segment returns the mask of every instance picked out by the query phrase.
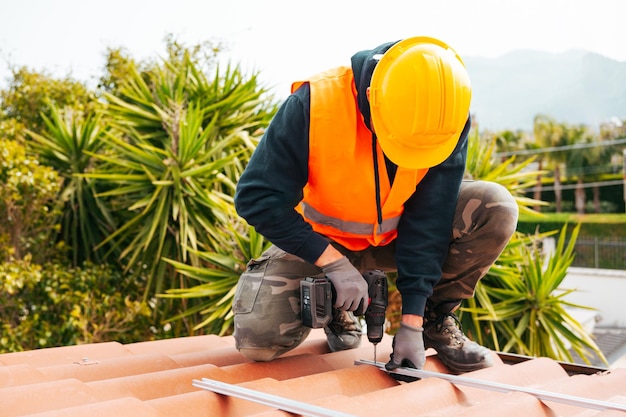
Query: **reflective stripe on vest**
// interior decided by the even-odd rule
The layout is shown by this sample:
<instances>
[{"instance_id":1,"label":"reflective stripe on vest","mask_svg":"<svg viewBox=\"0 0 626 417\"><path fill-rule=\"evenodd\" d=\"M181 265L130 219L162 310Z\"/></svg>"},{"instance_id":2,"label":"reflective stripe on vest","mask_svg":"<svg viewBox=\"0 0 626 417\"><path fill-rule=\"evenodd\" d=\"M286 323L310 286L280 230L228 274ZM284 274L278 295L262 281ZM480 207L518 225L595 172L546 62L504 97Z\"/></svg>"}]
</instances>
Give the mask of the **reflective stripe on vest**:
<instances>
[{"instance_id":1,"label":"reflective stripe on vest","mask_svg":"<svg viewBox=\"0 0 626 417\"><path fill-rule=\"evenodd\" d=\"M334 228L339 231L356 235L360 235L368 237L372 234L373 225L369 223L363 223L345 220L324 215L311 206L304 202L302 202L303 213L304 217L314 222ZM397 216L389 219L383 219L382 223L377 225L377 234L382 234L392 232L396 230L401 216Z\"/></svg>"}]
</instances>

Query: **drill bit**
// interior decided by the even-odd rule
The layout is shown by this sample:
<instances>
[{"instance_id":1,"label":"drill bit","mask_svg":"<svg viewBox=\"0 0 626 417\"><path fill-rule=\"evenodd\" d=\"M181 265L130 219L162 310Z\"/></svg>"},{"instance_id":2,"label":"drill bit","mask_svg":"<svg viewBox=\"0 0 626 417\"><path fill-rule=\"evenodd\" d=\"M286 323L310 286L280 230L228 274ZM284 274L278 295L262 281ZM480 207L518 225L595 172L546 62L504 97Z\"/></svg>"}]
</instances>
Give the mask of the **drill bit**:
<instances>
[{"instance_id":1,"label":"drill bit","mask_svg":"<svg viewBox=\"0 0 626 417\"><path fill-rule=\"evenodd\" d=\"M386 308L388 304L388 298L387 279L385 273L379 270L368 271L363 275L368 283L368 288L369 302L365 314L365 319L367 330L368 341L374 345L374 362L377 362L377 344L382 340L384 333L384 329Z\"/></svg>"}]
</instances>

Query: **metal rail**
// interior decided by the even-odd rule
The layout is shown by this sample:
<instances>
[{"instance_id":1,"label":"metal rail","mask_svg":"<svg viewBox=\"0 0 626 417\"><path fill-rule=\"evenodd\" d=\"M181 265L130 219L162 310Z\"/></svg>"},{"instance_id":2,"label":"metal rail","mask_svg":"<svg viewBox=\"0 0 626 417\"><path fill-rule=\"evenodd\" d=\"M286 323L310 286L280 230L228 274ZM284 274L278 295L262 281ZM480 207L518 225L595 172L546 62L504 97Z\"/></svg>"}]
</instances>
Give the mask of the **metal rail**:
<instances>
[{"instance_id":1,"label":"metal rail","mask_svg":"<svg viewBox=\"0 0 626 417\"><path fill-rule=\"evenodd\" d=\"M193 380L192 385L196 387L204 389L228 396L235 397L273 407L281 410L306 416L317 417L356 417L356 416L298 401L230 384L219 381L204 378L201 380Z\"/></svg>"},{"instance_id":2,"label":"metal rail","mask_svg":"<svg viewBox=\"0 0 626 417\"><path fill-rule=\"evenodd\" d=\"M393 373L414 378L421 379L434 377L435 378L443 379L453 384L467 386L505 393L510 392L520 392L532 395L541 400L550 401L591 409L600 410L607 410L626 411L626 405L564 394L556 393L548 391L475 379L460 376L409 368L398 368L391 372L387 371L383 363L365 360L355 361L355 364L359 365L363 364L375 366L388 373Z\"/></svg>"}]
</instances>

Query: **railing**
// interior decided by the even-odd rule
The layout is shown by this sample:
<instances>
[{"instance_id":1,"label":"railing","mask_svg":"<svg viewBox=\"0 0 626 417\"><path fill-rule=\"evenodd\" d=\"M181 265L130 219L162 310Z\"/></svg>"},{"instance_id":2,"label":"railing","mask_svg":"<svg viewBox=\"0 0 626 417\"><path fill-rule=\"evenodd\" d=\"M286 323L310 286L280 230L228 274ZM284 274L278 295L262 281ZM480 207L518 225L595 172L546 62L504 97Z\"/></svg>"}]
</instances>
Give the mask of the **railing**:
<instances>
[{"instance_id":1,"label":"railing","mask_svg":"<svg viewBox=\"0 0 626 417\"><path fill-rule=\"evenodd\" d=\"M598 268L622 270L626 270L626 237L608 237L586 236L579 236L576 241L575 250L576 256L571 266L590 268Z\"/></svg>"}]
</instances>

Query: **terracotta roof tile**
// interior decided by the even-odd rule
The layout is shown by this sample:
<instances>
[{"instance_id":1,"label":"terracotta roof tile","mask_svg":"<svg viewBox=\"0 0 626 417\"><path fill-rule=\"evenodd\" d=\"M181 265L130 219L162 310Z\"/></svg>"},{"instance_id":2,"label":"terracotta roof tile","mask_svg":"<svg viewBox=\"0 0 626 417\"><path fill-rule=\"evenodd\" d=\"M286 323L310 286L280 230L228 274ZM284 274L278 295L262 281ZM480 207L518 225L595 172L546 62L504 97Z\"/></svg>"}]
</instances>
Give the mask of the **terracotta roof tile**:
<instances>
[{"instance_id":1,"label":"terracotta roof tile","mask_svg":"<svg viewBox=\"0 0 626 417\"><path fill-rule=\"evenodd\" d=\"M15 386L26 385L31 383L44 382L51 379L46 378L44 374L43 374L35 368L27 364L22 365L0 366L0 388L3 388Z\"/></svg>"},{"instance_id":2,"label":"terracotta roof tile","mask_svg":"<svg viewBox=\"0 0 626 417\"><path fill-rule=\"evenodd\" d=\"M373 366L355 364L359 359L372 360L373 349L365 337L359 349L330 353L322 330L315 330L302 345L275 361L264 363L251 362L236 351L233 337L199 336L129 344L106 343L43 349L0 355L0 400L2 416L62 417L83 416L149 417L180 416L190 417L239 416L276 417L294 415L270 406L197 388L191 382L206 378L356 416L455 416L459 417L522 416L526 417L545 416L609 417L626 416L626 411L604 411L542 400L528 393L516 392L505 393L452 383L440 377L427 378L411 383L400 382ZM558 362L545 358L536 358L513 363L494 353L495 367L462 375L476 381L506 384L610 402L626 407L626 369L622 368L590 375L568 371ZM448 370L437 358L434 351L428 349L425 370L447 374ZM386 336L377 348L379 361L386 361L391 353L391 337Z\"/></svg>"},{"instance_id":3,"label":"terracotta roof tile","mask_svg":"<svg viewBox=\"0 0 626 417\"><path fill-rule=\"evenodd\" d=\"M228 348L234 347L234 339L230 337L220 337L216 335L204 335L206 336L185 337L173 339L168 339L146 342L142 342L126 345L126 350L134 354L141 354L158 352L165 355L171 355L196 352L209 349Z\"/></svg>"},{"instance_id":4,"label":"terracotta roof tile","mask_svg":"<svg viewBox=\"0 0 626 417\"><path fill-rule=\"evenodd\" d=\"M57 379L74 378L84 382L115 378L124 376L148 373L162 370L178 368L178 363L170 357L156 354L149 355L127 356L122 357L83 361L79 360L70 364L61 364L39 368L41 373L48 376L53 379Z\"/></svg>"},{"instance_id":5,"label":"terracotta roof tile","mask_svg":"<svg viewBox=\"0 0 626 417\"><path fill-rule=\"evenodd\" d=\"M72 379L58 380L46 382L16 386L0 390L0 404L2 404L2 416L7 417L20 416L40 412L64 408L96 402L98 400L94 392L82 382Z\"/></svg>"},{"instance_id":6,"label":"terracotta roof tile","mask_svg":"<svg viewBox=\"0 0 626 417\"><path fill-rule=\"evenodd\" d=\"M113 417L166 417L168 414L163 414L149 405L135 398L127 397L111 401L106 401L88 404L83 406L53 410L46 412L27 415L31 417Z\"/></svg>"},{"instance_id":7,"label":"terracotta roof tile","mask_svg":"<svg viewBox=\"0 0 626 417\"><path fill-rule=\"evenodd\" d=\"M16 364L28 364L35 367L49 366L55 364L65 364L83 361L87 361L94 358L102 359L133 355L122 344L115 342L81 345L62 347L58 347L11 353L0 355L0 362L7 365Z\"/></svg>"}]
</instances>

